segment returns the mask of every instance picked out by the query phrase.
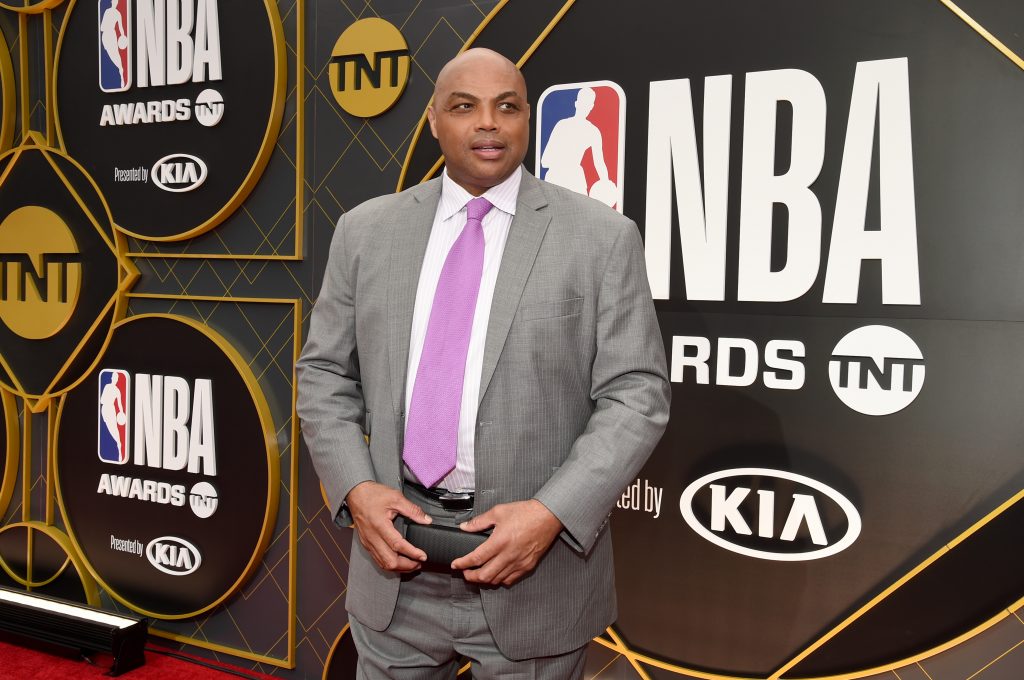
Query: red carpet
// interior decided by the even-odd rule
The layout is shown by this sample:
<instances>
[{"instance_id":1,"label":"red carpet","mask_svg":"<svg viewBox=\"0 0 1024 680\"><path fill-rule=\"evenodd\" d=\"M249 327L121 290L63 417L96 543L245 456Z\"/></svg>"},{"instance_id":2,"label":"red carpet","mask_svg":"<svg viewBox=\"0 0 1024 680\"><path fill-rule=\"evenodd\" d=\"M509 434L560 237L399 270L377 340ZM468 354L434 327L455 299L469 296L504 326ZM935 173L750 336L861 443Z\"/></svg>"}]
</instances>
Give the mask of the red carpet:
<instances>
[{"instance_id":1,"label":"red carpet","mask_svg":"<svg viewBox=\"0 0 1024 680\"><path fill-rule=\"evenodd\" d=\"M78 659L72 651L41 645L37 643L0 637L0 677L4 680L49 680L106 678L113 659L108 655L97 654L93 656L94 665ZM257 672L205 659L195 659L224 670L210 668L155 652L146 651L146 665L119 676L128 680L225 680L241 677L226 671L237 671L245 677L267 679L272 677Z\"/></svg>"}]
</instances>

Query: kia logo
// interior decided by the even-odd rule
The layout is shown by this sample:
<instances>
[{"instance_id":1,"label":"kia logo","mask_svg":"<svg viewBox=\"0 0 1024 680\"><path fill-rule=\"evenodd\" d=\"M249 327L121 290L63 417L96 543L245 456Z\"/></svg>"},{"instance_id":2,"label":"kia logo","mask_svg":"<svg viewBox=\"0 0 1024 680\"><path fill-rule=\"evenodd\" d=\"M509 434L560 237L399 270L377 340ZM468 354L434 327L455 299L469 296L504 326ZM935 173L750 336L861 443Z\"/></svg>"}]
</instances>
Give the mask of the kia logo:
<instances>
[{"instance_id":1,"label":"kia logo","mask_svg":"<svg viewBox=\"0 0 1024 680\"><path fill-rule=\"evenodd\" d=\"M194 190L203 184L207 177L207 167L204 161L197 157L187 154L170 154L157 161L152 167L151 178L158 187L166 191L179 193Z\"/></svg>"},{"instance_id":2,"label":"kia logo","mask_svg":"<svg viewBox=\"0 0 1024 680\"><path fill-rule=\"evenodd\" d=\"M181 538L170 536L165 536L151 540L146 548L146 557L154 567L163 572L175 576L183 576L195 572L199 567L202 561L201 555L196 547L189 542Z\"/></svg>"},{"instance_id":3,"label":"kia logo","mask_svg":"<svg viewBox=\"0 0 1024 680\"><path fill-rule=\"evenodd\" d=\"M853 504L839 492L816 480L791 472L758 468L739 468L705 475L688 486L680 497L680 511L687 524L700 536L721 548L753 558L781 561L803 561L819 559L839 553L854 543L861 531L861 518Z\"/></svg>"}]
</instances>

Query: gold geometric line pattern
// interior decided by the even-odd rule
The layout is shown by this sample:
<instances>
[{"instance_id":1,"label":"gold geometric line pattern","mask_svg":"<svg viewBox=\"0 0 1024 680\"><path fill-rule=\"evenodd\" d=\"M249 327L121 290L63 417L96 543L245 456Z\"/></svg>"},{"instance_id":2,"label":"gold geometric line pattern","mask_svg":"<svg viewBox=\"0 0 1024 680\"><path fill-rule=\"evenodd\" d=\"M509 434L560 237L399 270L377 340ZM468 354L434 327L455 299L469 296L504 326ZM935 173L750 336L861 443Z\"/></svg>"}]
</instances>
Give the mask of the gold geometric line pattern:
<instances>
[{"instance_id":1,"label":"gold geometric line pattern","mask_svg":"<svg viewBox=\"0 0 1024 680\"><path fill-rule=\"evenodd\" d=\"M899 588L1020 499L1024 494L1022 490L991 512L970 528L938 551L866 604L771 675L768 680L778 680L786 672ZM900 661L857 673L834 677L854 678L894 669L912 662L916 663L949 649L973 637L1006 617L1009 612L1004 610L980 625L948 641L944 644ZM1011 61L1024 71L1024 61L950 0L938 0Z\"/></svg>"},{"instance_id":2,"label":"gold geometric line pattern","mask_svg":"<svg viewBox=\"0 0 1024 680\"><path fill-rule=\"evenodd\" d=\"M601 638L596 638L597 642L617 652L625 658L643 680L650 680L649 675L638 662L640 656L628 649L622 639L612 627L609 627L606 632L611 639L611 644Z\"/></svg>"},{"instance_id":3,"label":"gold geometric line pattern","mask_svg":"<svg viewBox=\"0 0 1024 680\"><path fill-rule=\"evenodd\" d=\"M1019 501L1024 498L1024 489L1005 501L947 544L934 553L916 567L896 581L795 657L770 676L768 680L777 680L801 661L930 566ZM856 678L892 669L925 659L955 646L985 630L1010 614L1009 610L1003 610L987 621L943 644L916 655L908 657L897 662L854 673L828 677Z\"/></svg>"},{"instance_id":4,"label":"gold geometric line pattern","mask_svg":"<svg viewBox=\"0 0 1024 680\"><path fill-rule=\"evenodd\" d=\"M169 258L186 259L191 258L222 259L239 261L254 260L265 262L273 260L286 259L281 257L251 256L223 254L207 255L192 253L173 255L161 255L149 253L142 254L138 253L132 253L133 256L144 258ZM378 168L383 169L375 157L370 153L366 143L372 142L372 137L375 137L389 152L394 159L394 153L381 139L372 125L365 125L357 129L356 133L362 138L358 138L354 135L348 145L360 147L367 153L367 157L375 162ZM196 283L198 274L187 275L181 269L177 269L173 266L161 272L162 276L161 280L168 281L174 281L181 285L183 291L195 283ZM223 272L212 268L209 271L229 289L237 283L241 283L241 278L236 277L233 281L230 276L222 277ZM330 207L330 198L326 202L326 206L322 204L314 197L308 205L314 209L309 212L322 211L324 216L328 216L332 211ZM331 198L340 204L340 199L335 195L330 186L325 186L326 182L320 182L320 189L329 194ZM340 550L341 546L338 540L341 535L337 532L328 535L335 548ZM256 228L260 230L260 238L263 238L263 242L269 242L267 234L272 234L273 230L266 231L258 224ZM239 274L248 280L252 272L248 270L243 270L240 268ZM641 655L631 653L634 660L642 663L646 659ZM367 2L366 5L361 11L362 15L373 10ZM299 205L291 206L298 210L303 210L303 201L295 201ZM314 622L317 622L329 613L325 610L313 623L309 623L311 628ZM296 97L300 105L296 108L303 109L304 97ZM317 539L307 528L303 533L303 537L307 535L312 538ZM299 69L308 73L312 73L313 69L307 69L302 65ZM288 275L295 279L296 274L288 267ZM308 519L316 518L323 511L319 510ZM411 132L405 136L403 143L407 142L409 138L413 133ZM257 580L262 581L266 579L265 575L261 574ZM483 12L475 2L473 2L474 7L483 14ZM607 647L611 648L607 642L597 641ZM302 626L307 632L311 629L306 627L304 621ZM312 92L307 93L307 96L314 94L316 88L314 87ZM221 238L220 243L226 248L228 247ZM416 3L417 9L422 4L422 0ZM311 182L307 182L303 185L310 188ZM327 546L321 546L322 551L325 547L329 550L330 542ZM300 36L304 34L304 30L297 31ZM323 637L322 629L316 632ZM208 621L204 621L200 628L200 632L202 628ZM452 33L457 35L459 33L452 28ZM390 159L385 164L385 168L391 163ZM263 343L263 347L268 350L267 343ZM316 652L316 646L312 644L311 648ZM306 284L302 284L299 288L304 289ZM422 71L422 67L417 63L417 67ZM624 644L623 642L609 644L622 644L624 649ZM302 64L303 60L298 59L299 64ZM182 296L184 302L188 296ZM304 645L309 645L308 641L304 641ZM1014 616L1019 619L1018 615L1014 612ZM304 26L304 23L300 22L299 26ZM303 315L297 314L296 319ZM275 537L275 542L281 537ZM293 453L293 460L297 458ZM334 599L339 600L341 595ZM300 145L300 150L305 147ZM177 261L172 263L177 266ZM297 477L293 474L293 480ZM295 553L293 549L292 553L293 557ZM322 656L317 652L318 657ZM296 333L296 338L300 335ZM293 421L293 426L297 425ZM301 507L297 510L301 512ZM435 25L435 30L438 26L439 25ZM366 131L367 126L370 130ZM301 514L305 517L306 513ZM348 9L348 5L344 6ZM293 526L295 526L293 518ZM655 663L651 665L659 665ZM353 128L349 127L350 131Z\"/></svg>"},{"instance_id":5,"label":"gold geometric line pattern","mask_svg":"<svg viewBox=\"0 0 1024 680\"><path fill-rule=\"evenodd\" d=\"M11 379L12 385L15 389L17 393L23 394L25 393L25 389L15 374L12 368L4 358L0 354L0 367L2 367L7 376Z\"/></svg>"},{"instance_id":6,"label":"gold geometric line pattern","mask_svg":"<svg viewBox=\"0 0 1024 680\"><path fill-rule=\"evenodd\" d=\"M1024 640L1021 640L977 671L966 678L965 680L972 680L999 661L1019 647L1024 644Z\"/></svg>"},{"instance_id":7,"label":"gold geometric line pattern","mask_svg":"<svg viewBox=\"0 0 1024 680\"><path fill-rule=\"evenodd\" d=\"M1008 47L950 0L938 0L943 4L988 42L1020 68L1024 71L1024 60L1010 49Z\"/></svg>"},{"instance_id":8,"label":"gold geometric line pattern","mask_svg":"<svg viewBox=\"0 0 1024 680\"><path fill-rule=\"evenodd\" d=\"M48 525L54 525L55 507L55 480L55 458L54 454L55 449L57 409L51 400L46 412L47 423L46 462L46 475L45 479L46 487L44 523ZM60 398L63 403L65 394Z\"/></svg>"},{"instance_id":9,"label":"gold geometric line pattern","mask_svg":"<svg viewBox=\"0 0 1024 680\"><path fill-rule=\"evenodd\" d=\"M22 435L23 439L22 460L23 467L22 472L22 522L31 521L30 509L31 505L31 490L28 481L32 479L32 457L31 453L32 431L32 418L28 400L23 399L24 408L23 413ZM31 551L26 555L31 556Z\"/></svg>"},{"instance_id":10,"label":"gold geometric line pattern","mask_svg":"<svg viewBox=\"0 0 1024 680\"><path fill-rule=\"evenodd\" d=\"M531 45L516 62L516 66L520 69L524 65L572 6L576 0L566 0L565 3L542 31ZM465 43L460 53L467 50L490 21L504 5L504 1L497 5L491 14L487 16ZM413 144L410 147L399 183L399 189L402 188L405 175L405 170L412 155L416 142L421 134L428 114L425 108L416 132ZM437 160L420 181L422 183L434 176L440 169L444 162L444 157L442 153ZM427 104L428 109L432 104L433 98Z\"/></svg>"},{"instance_id":11,"label":"gold geometric line pattern","mask_svg":"<svg viewBox=\"0 0 1024 680\"><path fill-rule=\"evenodd\" d=\"M267 551L287 536L288 583L284 589L272 572L285 558L281 557L273 564L262 561L259 566L259 575L254 575L239 594L244 601L263 584L269 582L288 601L287 629L269 648L273 649L282 640L286 640L286 653L284 659L256 652L229 608L222 608L221 613L227 616L245 647L241 648L211 642L205 635L203 629L210 618L194 622L195 628L191 636L151 627L150 633L159 637L260 663L283 668L294 668L296 660L295 634L297 614L297 539L298 467L297 416L295 412L294 373L286 376L292 383L292 398L288 420L291 424L291 440L289 448L281 451L281 457L287 450L289 457L289 493L288 526L276 532L268 546ZM268 333L260 333L247 317L242 314L261 347L251 353L249 367L264 351L274 356L268 342L286 322L288 317L292 317L292 364L301 348L301 336L302 300L286 298L232 297L147 293L131 293L125 296L130 300L156 300L176 303L215 303L215 308L222 304L279 304L292 306L291 312ZM196 316L209 320L214 312L203 315L195 306ZM282 426L274 434L280 434Z\"/></svg>"},{"instance_id":12,"label":"gold geometric line pattern","mask_svg":"<svg viewBox=\"0 0 1024 680\"><path fill-rule=\"evenodd\" d=\"M54 116L52 102L53 88L49 87L53 72L53 45L52 22L52 10L46 9L43 14L44 27L43 31L44 49L44 73L50 77L44 78L45 122L44 128L47 146L53 146L55 134Z\"/></svg>"},{"instance_id":13,"label":"gold geometric line pattern","mask_svg":"<svg viewBox=\"0 0 1024 680\"><path fill-rule=\"evenodd\" d=\"M30 98L30 83L28 74L29 64L28 17L25 13L18 16L19 36L20 108L20 120L23 139L26 138L31 127Z\"/></svg>"},{"instance_id":14,"label":"gold geometric line pattern","mask_svg":"<svg viewBox=\"0 0 1024 680\"><path fill-rule=\"evenodd\" d=\"M426 105L413 134L413 138L406 155L397 183L396 191L401 191L404 187L406 177L413 153L427 121L427 110L432 104L432 96ZM459 50L460 54L469 48L479 35L510 0L500 0L485 17ZM427 178L435 172L436 168L428 174ZM569 0L569 5L575 0Z\"/></svg>"},{"instance_id":15,"label":"gold geometric line pattern","mask_svg":"<svg viewBox=\"0 0 1024 680\"><path fill-rule=\"evenodd\" d=\"M766 680L782 680L785 673L860 617L1011 506L1024 497L1024 489L1003 503L882 592L769 676ZM885 665L857 672L823 677L814 680L850 680L888 671L914 663L920 667L920 661L929 658L958 645L986 630L1005 618L1024 603L1024 598L1009 609L1001 611L987 621L943 644L916 655ZM613 636L617 642L615 646L600 638L595 638L594 642L621 653L634 665L639 661L667 670L709 680L754 680L737 676L706 673L659 661L650 657L632 652L617 636ZM1020 68L1024 69L1024 61L979 24L949 0L938 0L957 15L974 30ZM541 35L522 58L524 62L545 37L546 33ZM443 162L443 155L423 179L426 180L435 173ZM556 17L546 31L550 31L568 8L570 1ZM411 146L406 162L406 168L414 150ZM998 661L1005 654L991 661L989 665ZM426 111L420 122L421 128L426 115Z\"/></svg>"},{"instance_id":16,"label":"gold geometric line pattern","mask_svg":"<svg viewBox=\"0 0 1024 680\"><path fill-rule=\"evenodd\" d=\"M284 131L291 122L295 122L295 157L294 162L281 146L280 137L275 140L273 152L268 154L265 160L267 166L274 155L282 156L295 170L294 197L268 232L264 230L260 223L249 215L252 226L260 233L262 240L252 250L258 250L264 243L271 246L271 254L254 253L234 254L227 243L223 241L222 231L213 229L202 234L213 238L225 249L225 253L200 253L188 252L196 241L192 240L174 242L133 240L132 244L136 249L126 253L130 258L169 259L214 259L292 262L303 260L305 211L305 105L305 20L306 0L297 0L292 8L296 11L295 50L291 49L281 32L285 50L294 55L295 63L295 85L285 91L283 109L287 107L287 98L295 96L295 110L289 121L281 120L280 131ZM291 232L291 253L281 253L282 243L275 246L271 241L271 232L288 217L294 218L294 228ZM224 219L237 218L239 214L249 214L244 200L235 211ZM183 248L181 252L145 249L176 246ZM283 26L283 19L290 15L291 9L283 15L278 14L278 22ZM287 74L281 87L287 87ZM272 3L277 8L276 0L267 0ZM288 58L282 55L282 60L286 63Z\"/></svg>"}]
</instances>

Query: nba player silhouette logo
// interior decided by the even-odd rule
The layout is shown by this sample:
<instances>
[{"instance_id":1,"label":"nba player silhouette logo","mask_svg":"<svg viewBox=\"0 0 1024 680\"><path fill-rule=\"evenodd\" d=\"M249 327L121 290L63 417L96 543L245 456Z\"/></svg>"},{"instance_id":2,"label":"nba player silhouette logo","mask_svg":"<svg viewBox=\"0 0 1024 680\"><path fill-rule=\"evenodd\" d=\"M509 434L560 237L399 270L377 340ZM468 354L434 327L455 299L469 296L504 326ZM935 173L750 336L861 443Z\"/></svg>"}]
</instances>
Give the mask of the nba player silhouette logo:
<instances>
[{"instance_id":1,"label":"nba player silhouette logo","mask_svg":"<svg viewBox=\"0 0 1024 680\"><path fill-rule=\"evenodd\" d=\"M609 81L554 85L544 91L538 101L536 175L542 179L596 199L622 213L624 156L625 94L616 83Z\"/></svg>"},{"instance_id":2,"label":"nba player silhouette logo","mask_svg":"<svg viewBox=\"0 0 1024 680\"><path fill-rule=\"evenodd\" d=\"M98 0L99 75L99 85L103 92L118 92L127 90L131 83L130 67L131 63L130 14L130 0Z\"/></svg>"},{"instance_id":3,"label":"nba player silhouette logo","mask_svg":"<svg viewBox=\"0 0 1024 680\"><path fill-rule=\"evenodd\" d=\"M129 412L130 376L126 371L117 369L102 369L99 375L98 454L101 461L122 465L128 461L129 453L128 443L129 433Z\"/></svg>"}]
</instances>

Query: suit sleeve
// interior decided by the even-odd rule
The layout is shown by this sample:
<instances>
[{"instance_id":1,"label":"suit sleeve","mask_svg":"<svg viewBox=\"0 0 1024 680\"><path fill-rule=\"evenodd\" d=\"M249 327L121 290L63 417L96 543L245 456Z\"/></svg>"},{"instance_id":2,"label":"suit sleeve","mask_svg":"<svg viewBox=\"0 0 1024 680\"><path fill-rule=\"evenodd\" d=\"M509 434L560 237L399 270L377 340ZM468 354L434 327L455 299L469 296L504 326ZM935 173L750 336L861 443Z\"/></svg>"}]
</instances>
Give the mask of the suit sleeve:
<instances>
[{"instance_id":1,"label":"suit sleeve","mask_svg":"<svg viewBox=\"0 0 1024 680\"><path fill-rule=\"evenodd\" d=\"M361 482L376 479L367 444L365 423L366 411L361 384L355 322L355 291L353 271L354 254L348 249L347 214L338 221L332 241L324 281L312 311L308 339L296 364L298 387L297 411L300 418L304 437L317 473L325 491L332 516L341 524L352 524L344 500L351 489Z\"/></svg>"},{"instance_id":2,"label":"suit sleeve","mask_svg":"<svg viewBox=\"0 0 1024 680\"><path fill-rule=\"evenodd\" d=\"M670 390L663 342L648 283L641 239L635 224L629 222L619 235L609 256L601 282L596 314L596 353L592 368L590 397L594 403L594 410L583 432L575 441L567 459L535 496L561 521L564 527L563 538L578 551L585 554L591 549L607 523L611 509L624 488L633 480L663 434L669 417Z\"/></svg>"}]
</instances>

